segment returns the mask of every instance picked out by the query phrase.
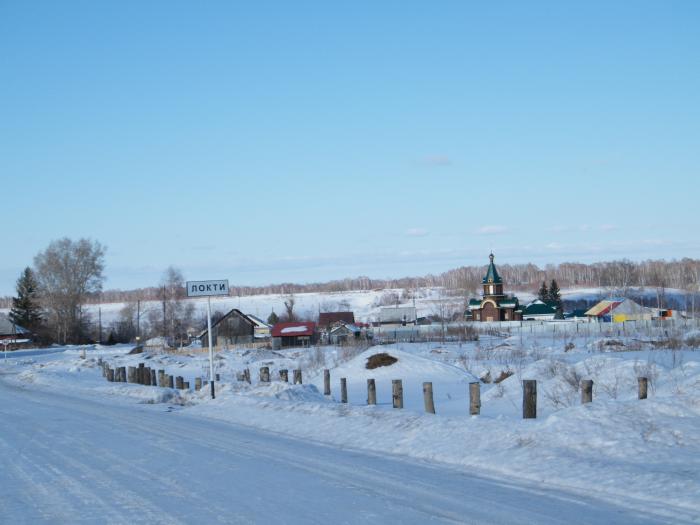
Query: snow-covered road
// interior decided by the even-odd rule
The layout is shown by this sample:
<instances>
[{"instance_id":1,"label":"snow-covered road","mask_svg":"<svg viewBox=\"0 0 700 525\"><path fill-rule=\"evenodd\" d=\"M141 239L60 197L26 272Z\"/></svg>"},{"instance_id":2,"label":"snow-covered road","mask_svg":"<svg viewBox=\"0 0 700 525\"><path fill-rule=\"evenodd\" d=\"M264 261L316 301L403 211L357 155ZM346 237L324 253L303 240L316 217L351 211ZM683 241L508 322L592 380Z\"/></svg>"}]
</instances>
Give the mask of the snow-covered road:
<instances>
[{"instance_id":1,"label":"snow-covered road","mask_svg":"<svg viewBox=\"0 0 700 525\"><path fill-rule=\"evenodd\" d=\"M409 460L329 447L226 423L190 416L183 410L165 405L130 405L17 388L4 383L0 375L0 521L4 523L350 523L415 523L438 522L496 523L652 523L649 518L615 506L561 492L474 476L463 470Z\"/></svg>"}]
</instances>

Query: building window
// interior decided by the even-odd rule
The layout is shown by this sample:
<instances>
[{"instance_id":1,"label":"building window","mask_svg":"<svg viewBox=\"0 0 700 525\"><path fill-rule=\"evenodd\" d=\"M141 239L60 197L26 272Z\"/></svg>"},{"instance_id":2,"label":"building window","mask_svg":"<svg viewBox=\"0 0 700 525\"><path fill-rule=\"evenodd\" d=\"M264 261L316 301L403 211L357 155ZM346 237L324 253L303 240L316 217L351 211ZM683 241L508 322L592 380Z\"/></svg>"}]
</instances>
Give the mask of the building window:
<instances>
[{"instance_id":1,"label":"building window","mask_svg":"<svg viewBox=\"0 0 700 525\"><path fill-rule=\"evenodd\" d=\"M493 285L489 285L489 294L493 295L494 293L494 287Z\"/></svg>"}]
</instances>

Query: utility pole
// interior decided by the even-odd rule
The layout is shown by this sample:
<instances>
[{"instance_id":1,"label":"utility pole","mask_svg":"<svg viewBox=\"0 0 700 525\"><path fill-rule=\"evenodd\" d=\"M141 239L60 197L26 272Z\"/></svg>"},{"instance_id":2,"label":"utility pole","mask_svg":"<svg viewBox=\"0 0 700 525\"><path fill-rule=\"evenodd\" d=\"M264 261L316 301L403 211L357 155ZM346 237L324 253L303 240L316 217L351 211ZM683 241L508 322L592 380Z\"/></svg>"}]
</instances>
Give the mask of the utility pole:
<instances>
[{"instance_id":1,"label":"utility pole","mask_svg":"<svg viewBox=\"0 0 700 525\"><path fill-rule=\"evenodd\" d=\"M102 330L101 311L101 306L99 306L98 309L98 328L99 326L98 340L99 344L102 344Z\"/></svg>"}]
</instances>

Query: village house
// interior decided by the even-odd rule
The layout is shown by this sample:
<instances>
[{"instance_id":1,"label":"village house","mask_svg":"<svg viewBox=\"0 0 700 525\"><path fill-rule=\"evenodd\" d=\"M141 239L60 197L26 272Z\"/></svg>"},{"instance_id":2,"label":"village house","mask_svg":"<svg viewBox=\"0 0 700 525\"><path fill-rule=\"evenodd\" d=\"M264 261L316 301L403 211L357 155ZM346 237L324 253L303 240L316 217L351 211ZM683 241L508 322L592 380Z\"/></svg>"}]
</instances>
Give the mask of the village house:
<instances>
[{"instance_id":1,"label":"village house","mask_svg":"<svg viewBox=\"0 0 700 525\"><path fill-rule=\"evenodd\" d=\"M522 310L522 320L527 321L550 321L556 319L557 313L557 309L556 305L544 302L538 299L525 306Z\"/></svg>"},{"instance_id":2,"label":"village house","mask_svg":"<svg viewBox=\"0 0 700 525\"><path fill-rule=\"evenodd\" d=\"M385 307L380 310L379 322L382 327L392 326L390 325L399 326L415 325L417 321L416 308L414 307L403 307L397 306L395 307Z\"/></svg>"},{"instance_id":3,"label":"village house","mask_svg":"<svg viewBox=\"0 0 700 525\"><path fill-rule=\"evenodd\" d=\"M621 297L619 298L612 298L601 301L588 310L585 315L588 319L603 322L621 323L627 321L631 321L650 320L654 318L656 313L654 309L642 306L628 298Z\"/></svg>"},{"instance_id":4,"label":"village house","mask_svg":"<svg viewBox=\"0 0 700 525\"><path fill-rule=\"evenodd\" d=\"M258 325L252 318L244 314L239 309L232 309L216 322L212 324L212 342L214 346L225 345L253 343L255 336L255 330ZM206 342L208 338L208 330L205 329L197 336L200 341Z\"/></svg>"},{"instance_id":5,"label":"village house","mask_svg":"<svg viewBox=\"0 0 700 525\"><path fill-rule=\"evenodd\" d=\"M481 299L470 299L468 309L473 321L483 322L492 321L503 321L522 320L522 311L517 297L504 294L503 289L503 281L497 271L494 261L495 257L492 252L489 256L490 262L486 275L482 280L483 292Z\"/></svg>"},{"instance_id":6,"label":"village house","mask_svg":"<svg viewBox=\"0 0 700 525\"><path fill-rule=\"evenodd\" d=\"M355 324L355 320L354 313L350 311L339 311L337 312L323 312L319 313L318 326L319 330L326 330L332 327L338 323L351 324Z\"/></svg>"},{"instance_id":7,"label":"village house","mask_svg":"<svg viewBox=\"0 0 700 525\"><path fill-rule=\"evenodd\" d=\"M272 328L271 332L273 349L277 349L291 347L307 347L317 343L316 323L312 322L284 322L275 324Z\"/></svg>"},{"instance_id":8,"label":"village house","mask_svg":"<svg viewBox=\"0 0 700 525\"><path fill-rule=\"evenodd\" d=\"M31 341L31 336L30 332L22 327L11 322L10 318L5 314L0 314L0 341L7 341L16 344L26 343Z\"/></svg>"},{"instance_id":9,"label":"village house","mask_svg":"<svg viewBox=\"0 0 700 525\"><path fill-rule=\"evenodd\" d=\"M346 323L338 323L330 329L328 337L330 344L347 344L360 339L362 332L361 328L354 324Z\"/></svg>"}]
</instances>

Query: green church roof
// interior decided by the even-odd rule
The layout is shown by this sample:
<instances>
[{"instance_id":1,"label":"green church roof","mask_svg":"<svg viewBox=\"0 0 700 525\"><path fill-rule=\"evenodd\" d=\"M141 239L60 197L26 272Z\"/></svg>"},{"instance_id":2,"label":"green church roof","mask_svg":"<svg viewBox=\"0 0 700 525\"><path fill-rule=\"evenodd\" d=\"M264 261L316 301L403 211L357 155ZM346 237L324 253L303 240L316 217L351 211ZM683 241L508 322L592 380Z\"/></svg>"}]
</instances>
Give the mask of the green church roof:
<instances>
[{"instance_id":1,"label":"green church roof","mask_svg":"<svg viewBox=\"0 0 700 525\"><path fill-rule=\"evenodd\" d=\"M492 283L498 283L498 284L502 283L502 280L496 269L494 262L494 256L492 252L489 257L490 259L490 263L488 268L487 273L482 282L483 284Z\"/></svg>"}]
</instances>

